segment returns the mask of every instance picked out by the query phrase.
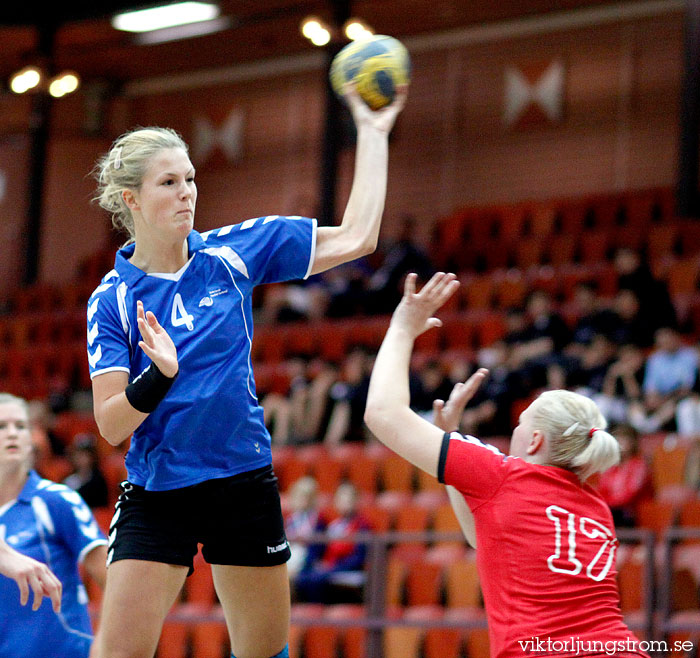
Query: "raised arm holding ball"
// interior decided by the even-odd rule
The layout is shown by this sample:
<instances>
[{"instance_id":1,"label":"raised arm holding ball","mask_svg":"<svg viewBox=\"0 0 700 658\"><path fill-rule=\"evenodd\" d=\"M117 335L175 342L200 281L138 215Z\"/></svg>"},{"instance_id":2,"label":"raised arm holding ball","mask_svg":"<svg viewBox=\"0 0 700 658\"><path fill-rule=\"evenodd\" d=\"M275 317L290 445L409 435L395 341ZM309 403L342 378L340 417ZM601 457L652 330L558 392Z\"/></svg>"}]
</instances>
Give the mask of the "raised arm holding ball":
<instances>
[{"instance_id":1,"label":"raised arm holding ball","mask_svg":"<svg viewBox=\"0 0 700 658\"><path fill-rule=\"evenodd\" d=\"M137 129L119 137L97 166L100 205L111 213L116 226L127 230L131 239L116 255L115 264L88 301L88 355L93 385L95 417L102 435L115 446L132 437L126 460L128 480L123 484L110 534L108 575L95 658L154 656L164 619L180 592L201 542L205 560L211 563L215 588L222 606L234 658L286 658L291 599L286 564L290 553L283 526L277 483L271 464L270 440L257 399L251 359L253 329L251 296L255 285L307 277L370 253L376 248L386 193L389 133L406 99L406 88L401 87L393 104L373 113L350 84L344 89L358 131L353 185L339 226L317 227L314 218L269 216L254 218L200 234L193 229L197 191L187 145L170 129L158 128Z\"/></svg>"}]
</instances>

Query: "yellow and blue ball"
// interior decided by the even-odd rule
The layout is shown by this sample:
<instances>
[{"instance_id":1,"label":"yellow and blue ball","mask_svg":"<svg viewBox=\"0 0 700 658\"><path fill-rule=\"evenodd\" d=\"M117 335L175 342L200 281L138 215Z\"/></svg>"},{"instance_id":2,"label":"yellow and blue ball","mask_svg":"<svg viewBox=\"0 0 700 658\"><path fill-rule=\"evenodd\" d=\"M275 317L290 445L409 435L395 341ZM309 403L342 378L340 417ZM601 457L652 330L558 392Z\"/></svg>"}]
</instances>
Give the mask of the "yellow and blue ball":
<instances>
[{"instance_id":1,"label":"yellow and blue ball","mask_svg":"<svg viewBox=\"0 0 700 658\"><path fill-rule=\"evenodd\" d=\"M397 87L410 82L410 59L407 51L403 44L395 38L383 35L374 35L368 38L351 42L338 53L333 60L330 71L330 79L334 91L341 96L345 83L355 81L359 94L371 109L377 110L391 103L395 96Z\"/></svg>"}]
</instances>

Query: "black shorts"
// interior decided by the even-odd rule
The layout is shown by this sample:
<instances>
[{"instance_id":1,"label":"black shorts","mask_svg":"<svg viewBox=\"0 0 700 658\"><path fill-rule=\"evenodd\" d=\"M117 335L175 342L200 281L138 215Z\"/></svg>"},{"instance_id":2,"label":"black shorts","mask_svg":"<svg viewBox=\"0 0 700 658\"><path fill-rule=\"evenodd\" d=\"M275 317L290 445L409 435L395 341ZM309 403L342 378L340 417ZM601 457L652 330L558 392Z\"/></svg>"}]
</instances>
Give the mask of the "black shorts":
<instances>
[{"instance_id":1,"label":"black shorts","mask_svg":"<svg viewBox=\"0 0 700 658\"><path fill-rule=\"evenodd\" d=\"M201 543L204 560L212 564L247 566L273 566L285 563L291 555L285 533L276 476L271 465L263 468L225 478L209 480L189 487L160 492L152 492L126 481L121 484L122 492L115 507L115 514L110 526L110 542L108 552L108 564L122 559L137 559L186 566L192 571L194 558Z\"/></svg>"}]
</instances>

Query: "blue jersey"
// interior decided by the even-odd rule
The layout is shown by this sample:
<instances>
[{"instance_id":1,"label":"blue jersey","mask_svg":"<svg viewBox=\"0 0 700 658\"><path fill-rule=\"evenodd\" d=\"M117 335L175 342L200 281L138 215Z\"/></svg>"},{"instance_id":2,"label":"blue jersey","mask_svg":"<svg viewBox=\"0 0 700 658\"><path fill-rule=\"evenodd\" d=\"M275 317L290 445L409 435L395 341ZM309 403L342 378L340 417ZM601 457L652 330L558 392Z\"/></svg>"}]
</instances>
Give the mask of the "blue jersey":
<instances>
[{"instance_id":1,"label":"blue jersey","mask_svg":"<svg viewBox=\"0 0 700 658\"><path fill-rule=\"evenodd\" d=\"M50 599L45 598L37 612L31 609L32 593L28 605L20 606L18 585L10 578L0 577L0 658L87 658L92 640L92 632L87 606L87 595L79 575L78 565L89 552L99 545L107 543L90 510L78 494L67 486L42 479L32 470L26 484L16 500L0 508L0 532L10 547L40 562L47 564L63 585L61 613L54 613Z\"/></svg>"},{"instance_id":2,"label":"blue jersey","mask_svg":"<svg viewBox=\"0 0 700 658\"><path fill-rule=\"evenodd\" d=\"M267 466L271 461L270 438L256 394L251 357L253 333L252 292L255 285L308 277L314 258L316 221L308 218L271 216L258 218L200 234L193 230L188 237L189 259L179 272L171 274L147 274L129 262L135 245L130 245L117 252L114 270L107 274L88 300L88 358L92 377L111 371L127 371L130 382L150 365L150 360L138 345L137 300L143 301L145 310L151 310L176 344L180 373L166 396L133 434L126 462L129 481L150 490L170 490Z\"/></svg>"}]
</instances>

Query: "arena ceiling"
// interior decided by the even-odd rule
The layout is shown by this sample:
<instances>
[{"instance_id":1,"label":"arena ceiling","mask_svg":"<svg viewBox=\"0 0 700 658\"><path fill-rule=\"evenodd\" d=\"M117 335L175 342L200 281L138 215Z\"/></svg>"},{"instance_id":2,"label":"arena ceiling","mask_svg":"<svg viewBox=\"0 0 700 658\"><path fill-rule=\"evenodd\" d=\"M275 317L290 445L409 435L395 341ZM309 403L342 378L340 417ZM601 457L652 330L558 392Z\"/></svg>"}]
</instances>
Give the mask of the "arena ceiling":
<instances>
[{"instance_id":1,"label":"arena ceiling","mask_svg":"<svg viewBox=\"0 0 700 658\"><path fill-rule=\"evenodd\" d=\"M211 35L152 45L138 45L133 35L112 29L109 19L118 9L143 7L149 0L87 0L60 2L49 0L17 0L10 5L7 1L0 12L0 78L6 80L8 76L36 56L44 44L50 43L56 70L73 69L85 80L104 79L119 83L172 73L227 66L274 57L310 52L315 49L299 32L300 21L308 15L315 15L332 22L334 14L350 4L350 14L363 18L376 32L399 37L441 31L556 11L621 4L610 0L270 0L218 0L222 13L228 23L228 28Z\"/></svg>"}]
</instances>

